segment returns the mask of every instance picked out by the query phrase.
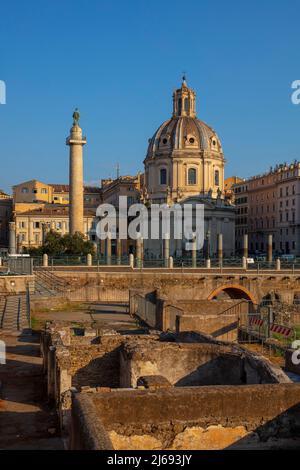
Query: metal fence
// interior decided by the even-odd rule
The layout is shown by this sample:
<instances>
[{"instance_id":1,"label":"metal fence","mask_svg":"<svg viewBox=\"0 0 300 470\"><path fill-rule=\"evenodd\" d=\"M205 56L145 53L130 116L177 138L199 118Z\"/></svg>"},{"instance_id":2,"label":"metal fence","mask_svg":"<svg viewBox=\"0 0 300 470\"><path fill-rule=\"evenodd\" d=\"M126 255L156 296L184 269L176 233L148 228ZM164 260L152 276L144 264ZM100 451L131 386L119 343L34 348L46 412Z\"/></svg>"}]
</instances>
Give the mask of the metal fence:
<instances>
[{"instance_id":1,"label":"metal fence","mask_svg":"<svg viewBox=\"0 0 300 470\"><path fill-rule=\"evenodd\" d=\"M63 256L49 256L49 266L82 266L87 265L87 256L71 255L65 255ZM108 258L103 255L99 255L92 258L92 266L100 266L109 265L116 266L120 265L125 266L129 266L129 255L124 255L120 257L112 255ZM219 270L231 268L237 268L242 269L242 258L232 257L230 258L224 258L221 260L217 258L211 258L210 263L211 269L217 269ZM258 272L266 270L276 271L276 261L269 262L262 260L254 260L254 263L247 263L247 270ZM141 265L145 268L162 268L166 267L166 261L163 257L155 258L144 256ZM193 268L193 262L191 253L182 256L173 258L173 264L175 268ZM292 261L281 260L281 270L288 270L292 272L296 270L300 270L300 259L296 259ZM206 259L197 255L196 262L196 268L206 268ZM34 266L41 266L43 261L41 256L32 258ZM137 261L135 258L135 266L137 266Z\"/></svg>"},{"instance_id":2,"label":"metal fence","mask_svg":"<svg viewBox=\"0 0 300 470\"><path fill-rule=\"evenodd\" d=\"M32 275L33 273L33 259L29 257L10 257L5 260L4 265L4 266L7 270L8 275L9 274L24 275Z\"/></svg>"},{"instance_id":3,"label":"metal fence","mask_svg":"<svg viewBox=\"0 0 300 470\"><path fill-rule=\"evenodd\" d=\"M238 341L241 342L258 342L263 343L269 339L276 339L281 345L288 346L297 336L296 329L292 326L279 324L273 321L269 311L252 313L246 315L241 315L239 321L239 330L247 334L247 339Z\"/></svg>"}]
</instances>

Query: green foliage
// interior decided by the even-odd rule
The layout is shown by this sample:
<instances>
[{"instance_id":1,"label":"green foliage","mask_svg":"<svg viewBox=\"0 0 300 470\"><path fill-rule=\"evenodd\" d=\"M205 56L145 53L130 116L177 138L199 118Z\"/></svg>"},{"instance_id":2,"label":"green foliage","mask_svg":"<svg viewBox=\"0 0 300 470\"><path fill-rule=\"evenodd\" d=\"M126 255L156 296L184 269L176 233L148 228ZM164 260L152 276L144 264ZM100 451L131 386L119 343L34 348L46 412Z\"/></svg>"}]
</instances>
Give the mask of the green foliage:
<instances>
[{"instance_id":1,"label":"green foliage","mask_svg":"<svg viewBox=\"0 0 300 470\"><path fill-rule=\"evenodd\" d=\"M59 256L68 255L85 256L90 253L93 254L95 250L92 242L85 239L83 234L77 232L76 234L72 235L68 234L62 235L57 232L51 229L46 235L44 243L41 247L37 248L31 248L26 251L32 256L41 256L45 253L52 257Z\"/></svg>"}]
</instances>

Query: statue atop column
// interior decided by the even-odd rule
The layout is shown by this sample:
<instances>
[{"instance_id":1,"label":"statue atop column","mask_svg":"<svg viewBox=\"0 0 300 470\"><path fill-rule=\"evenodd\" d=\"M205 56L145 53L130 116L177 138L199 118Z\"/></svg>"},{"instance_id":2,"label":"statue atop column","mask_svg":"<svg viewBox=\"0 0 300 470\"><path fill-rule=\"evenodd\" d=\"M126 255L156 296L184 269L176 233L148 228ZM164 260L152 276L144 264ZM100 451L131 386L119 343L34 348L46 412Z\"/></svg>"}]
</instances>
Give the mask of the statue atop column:
<instances>
[{"instance_id":1,"label":"statue atop column","mask_svg":"<svg viewBox=\"0 0 300 470\"><path fill-rule=\"evenodd\" d=\"M75 108L75 110L72 117L73 117L73 125L75 126L77 125L78 127L79 123L80 115L78 108Z\"/></svg>"}]
</instances>

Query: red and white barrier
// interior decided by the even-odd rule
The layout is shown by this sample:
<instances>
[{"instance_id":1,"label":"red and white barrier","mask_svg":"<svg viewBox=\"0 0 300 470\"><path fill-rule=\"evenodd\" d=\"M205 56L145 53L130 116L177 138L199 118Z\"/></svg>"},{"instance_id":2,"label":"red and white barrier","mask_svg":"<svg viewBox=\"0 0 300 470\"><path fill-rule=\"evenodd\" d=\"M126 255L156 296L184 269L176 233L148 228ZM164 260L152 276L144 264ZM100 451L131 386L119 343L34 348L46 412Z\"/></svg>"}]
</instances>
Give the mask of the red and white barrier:
<instances>
[{"instance_id":1,"label":"red and white barrier","mask_svg":"<svg viewBox=\"0 0 300 470\"><path fill-rule=\"evenodd\" d=\"M252 316L251 318L250 316L250 320L249 322L251 326L257 326L261 327L263 324L264 320L258 317L256 317Z\"/></svg>"},{"instance_id":2,"label":"red and white barrier","mask_svg":"<svg viewBox=\"0 0 300 470\"><path fill-rule=\"evenodd\" d=\"M293 333L293 329L288 327L276 324L272 324L270 327L270 331L273 333L275 333L283 335L284 337L288 337L292 335Z\"/></svg>"}]
</instances>

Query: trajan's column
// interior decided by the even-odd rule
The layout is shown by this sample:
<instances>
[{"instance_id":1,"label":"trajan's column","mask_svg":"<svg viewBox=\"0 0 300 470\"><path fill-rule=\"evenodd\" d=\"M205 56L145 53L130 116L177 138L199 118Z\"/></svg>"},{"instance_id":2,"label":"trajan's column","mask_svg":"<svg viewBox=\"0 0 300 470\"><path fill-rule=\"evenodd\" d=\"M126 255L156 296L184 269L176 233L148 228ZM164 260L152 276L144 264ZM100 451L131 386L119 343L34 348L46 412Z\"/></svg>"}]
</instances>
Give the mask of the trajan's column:
<instances>
[{"instance_id":1,"label":"trajan's column","mask_svg":"<svg viewBox=\"0 0 300 470\"><path fill-rule=\"evenodd\" d=\"M70 131L70 136L67 138L66 143L70 148L69 186L69 195L70 199L69 212L69 228L70 234L74 234L77 232L84 233L83 214L84 207L83 192L83 147L86 143L86 137L82 137L82 130L79 125L79 121L80 115L78 109L76 108L73 114L73 125Z\"/></svg>"}]
</instances>

